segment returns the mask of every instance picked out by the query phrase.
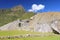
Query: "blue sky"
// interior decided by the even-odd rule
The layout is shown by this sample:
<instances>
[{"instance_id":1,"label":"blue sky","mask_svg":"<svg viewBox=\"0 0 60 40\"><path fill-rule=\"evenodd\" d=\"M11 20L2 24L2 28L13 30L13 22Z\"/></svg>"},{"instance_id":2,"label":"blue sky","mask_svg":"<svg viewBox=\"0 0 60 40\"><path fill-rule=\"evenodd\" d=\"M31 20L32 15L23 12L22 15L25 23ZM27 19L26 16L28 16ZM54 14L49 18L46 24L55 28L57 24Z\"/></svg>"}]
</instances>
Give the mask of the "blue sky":
<instances>
[{"instance_id":1,"label":"blue sky","mask_svg":"<svg viewBox=\"0 0 60 40\"><path fill-rule=\"evenodd\" d=\"M32 5L34 4L39 5L41 4L44 5L44 9L43 10L39 10L39 11L46 12L60 12L60 0L0 0L0 8L10 8L17 5L22 5L25 9L27 11L30 9L32 9Z\"/></svg>"}]
</instances>

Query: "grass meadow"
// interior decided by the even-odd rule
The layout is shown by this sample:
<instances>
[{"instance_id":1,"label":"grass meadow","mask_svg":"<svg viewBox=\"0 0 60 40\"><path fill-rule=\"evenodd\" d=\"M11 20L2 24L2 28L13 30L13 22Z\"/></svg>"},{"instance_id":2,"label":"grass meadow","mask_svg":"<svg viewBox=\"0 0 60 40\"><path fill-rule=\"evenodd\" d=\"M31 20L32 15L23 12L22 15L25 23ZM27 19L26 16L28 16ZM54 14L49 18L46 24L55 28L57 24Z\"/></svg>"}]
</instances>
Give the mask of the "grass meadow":
<instances>
[{"instance_id":1,"label":"grass meadow","mask_svg":"<svg viewBox=\"0 0 60 40\"><path fill-rule=\"evenodd\" d=\"M43 34L39 32L37 32L25 31L19 30L21 31L15 30L13 31L0 31L0 37L3 36L10 36L19 35L32 34L42 34L43 35L44 34L49 35L47 34L52 34L49 36L45 36L33 37L27 37L17 38L13 38L7 39L9 38L0 39L1 40L60 40L60 35L51 35L54 33L43 33Z\"/></svg>"}]
</instances>

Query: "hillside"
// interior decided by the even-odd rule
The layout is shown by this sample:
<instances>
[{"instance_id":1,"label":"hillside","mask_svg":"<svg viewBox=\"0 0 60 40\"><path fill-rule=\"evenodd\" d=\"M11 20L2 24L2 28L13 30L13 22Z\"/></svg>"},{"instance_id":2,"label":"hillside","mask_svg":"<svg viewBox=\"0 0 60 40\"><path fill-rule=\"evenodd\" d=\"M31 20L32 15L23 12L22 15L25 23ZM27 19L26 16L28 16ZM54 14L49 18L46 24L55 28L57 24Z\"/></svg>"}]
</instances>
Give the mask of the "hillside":
<instances>
[{"instance_id":1,"label":"hillside","mask_svg":"<svg viewBox=\"0 0 60 40\"><path fill-rule=\"evenodd\" d=\"M11 22L1 27L0 27L0 38L1 40L40 40L41 39L41 40L45 40L46 39L46 40L57 40L58 39L59 40L60 39L60 35L57 34L53 34L59 32L60 33L60 12L46 12L46 13L39 13L35 15L34 16L32 15L32 13L26 13L20 19L22 19L21 21L20 20L16 20L16 21ZM20 26L18 24L21 23L22 26ZM23 20L23 19L29 19L29 20ZM18 29L21 28L21 30L16 30ZM22 30L24 28L24 29L26 28L26 30ZM48 32L48 33L45 33L45 32ZM31 16L33 16L32 18ZM33 30L32 32L31 30ZM41 33L42 31L43 33ZM53 33L50 33L53 32ZM3 23L5 23L3 22ZM52 29L52 28L54 28ZM14 30L14 29L16 29ZM54 29L54 31L53 30ZM56 32L56 31L58 31ZM31 17L31 18L30 17ZM30 19L29 19L30 18ZM53 25L52 25L53 24ZM28 27L29 27L29 28ZM2 28L2 29L1 29ZM27 28L28 28L28 29ZM7 29L7 30L6 29ZM3 31L4 30L4 31ZM29 30L30 30L30 31Z\"/></svg>"},{"instance_id":2,"label":"hillside","mask_svg":"<svg viewBox=\"0 0 60 40\"><path fill-rule=\"evenodd\" d=\"M29 15L25 12L24 8L20 5L16 6L15 6L9 9L8 8L6 9L0 9L0 26L2 26L9 23L10 22L11 22L18 19L24 19L20 17L23 17L21 16L27 15ZM31 14L30 18L32 16ZM25 20L26 18L27 17L24 18ZM26 16L28 17L30 16Z\"/></svg>"},{"instance_id":3,"label":"hillside","mask_svg":"<svg viewBox=\"0 0 60 40\"><path fill-rule=\"evenodd\" d=\"M23 20L26 19L30 19L30 17L34 16L34 13L32 12L27 12L19 19Z\"/></svg>"}]
</instances>

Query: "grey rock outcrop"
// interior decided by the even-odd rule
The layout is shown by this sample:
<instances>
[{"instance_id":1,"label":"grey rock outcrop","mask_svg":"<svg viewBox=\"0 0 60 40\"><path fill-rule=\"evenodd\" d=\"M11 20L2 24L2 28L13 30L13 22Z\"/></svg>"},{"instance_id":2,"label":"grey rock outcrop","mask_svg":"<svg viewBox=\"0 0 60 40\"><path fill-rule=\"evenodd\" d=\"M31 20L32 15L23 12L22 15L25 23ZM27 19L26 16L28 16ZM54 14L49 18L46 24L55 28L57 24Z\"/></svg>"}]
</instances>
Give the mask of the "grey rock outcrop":
<instances>
[{"instance_id":1,"label":"grey rock outcrop","mask_svg":"<svg viewBox=\"0 0 60 40\"><path fill-rule=\"evenodd\" d=\"M17 20L12 22L11 22L5 25L0 27L0 30L15 30L19 29L19 25L17 24L21 21Z\"/></svg>"},{"instance_id":2,"label":"grey rock outcrop","mask_svg":"<svg viewBox=\"0 0 60 40\"><path fill-rule=\"evenodd\" d=\"M46 32L53 32L52 28L59 33L60 33L60 12L49 12L45 13L39 13L32 17L30 23L30 28L35 30L32 31Z\"/></svg>"},{"instance_id":3,"label":"grey rock outcrop","mask_svg":"<svg viewBox=\"0 0 60 40\"><path fill-rule=\"evenodd\" d=\"M0 27L0 30L27 30L28 32L29 28L29 24L27 18L26 20L22 20L22 21L18 19L19 20L16 20L7 24Z\"/></svg>"}]
</instances>

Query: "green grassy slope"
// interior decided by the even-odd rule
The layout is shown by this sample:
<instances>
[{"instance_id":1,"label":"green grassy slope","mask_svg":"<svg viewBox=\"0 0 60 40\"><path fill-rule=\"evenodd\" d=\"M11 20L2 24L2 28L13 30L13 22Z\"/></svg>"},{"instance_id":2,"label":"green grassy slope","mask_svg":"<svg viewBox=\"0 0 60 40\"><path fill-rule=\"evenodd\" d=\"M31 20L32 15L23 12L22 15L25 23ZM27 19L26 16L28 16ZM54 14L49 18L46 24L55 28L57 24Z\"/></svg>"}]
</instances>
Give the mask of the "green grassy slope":
<instances>
[{"instance_id":1,"label":"green grassy slope","mask_svg":"<svg viewBox=\"0 0 60 40\"><path fill-rule=\"evenodd\" d=\"M32 12L28 12L26 13L20 18L21 20L28 19L34 15L34 13Z\"/></svg>"},{"instance_id":2,"label":"green grassy slope","mask_svg":"<svg viewBox=\"0 0 60 40\"><path fill-rule=\"evenodd\" d=\"M11 30L13 31L9 30L11 31L0 31L0 36L10 36L19 35L30 34L40 34L40 32L34 32L21 30Z\"/></svg>"},{"instance_id":3,"label":"green grassy slope","mask_svg":"<svg viewBox=\"0 0 60 40\"><path fill-rule=\"evenodd\" d=\"M9 38L0 39L1 40L60 40L60 35L52 35L52 32L51 35L49 36L41 36L37 37L39 36L35 37L37 36L32 37L28 37L22 38L24 37L20 38L13 38L7 39ZM14 31L0 31L0 37L3 36L10 36L19 35L32 34L39 34L44 35L39 32L34 32L21 30L20 31L16 30L12 30ZM49 35L51 33L47 33L47 35Z\"/></svg>"}]
</instances>

